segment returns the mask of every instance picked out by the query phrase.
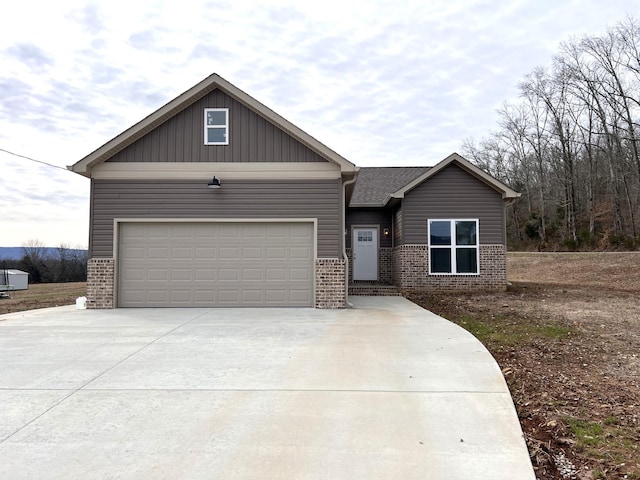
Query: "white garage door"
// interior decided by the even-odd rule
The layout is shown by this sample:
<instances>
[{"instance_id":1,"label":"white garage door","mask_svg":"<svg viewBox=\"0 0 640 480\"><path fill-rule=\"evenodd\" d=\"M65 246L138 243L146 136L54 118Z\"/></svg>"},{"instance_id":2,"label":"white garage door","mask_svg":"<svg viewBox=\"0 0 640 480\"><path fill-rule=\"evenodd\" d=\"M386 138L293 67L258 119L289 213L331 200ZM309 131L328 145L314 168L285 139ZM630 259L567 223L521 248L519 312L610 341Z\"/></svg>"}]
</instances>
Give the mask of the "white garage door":
<instances>
[{"instance_id":1,"label":"white garage door","mask_svg":"<svg viewBox=\"0 0 640 480\"><path fill-rule=\"evenodd\" d=\"M118 265L118 305L122 307L247 306L313 306L314 238L314 227L312 223L248 223L223 222L219 223L121 223L119 228Z\"/></svg>"}]
</instances>

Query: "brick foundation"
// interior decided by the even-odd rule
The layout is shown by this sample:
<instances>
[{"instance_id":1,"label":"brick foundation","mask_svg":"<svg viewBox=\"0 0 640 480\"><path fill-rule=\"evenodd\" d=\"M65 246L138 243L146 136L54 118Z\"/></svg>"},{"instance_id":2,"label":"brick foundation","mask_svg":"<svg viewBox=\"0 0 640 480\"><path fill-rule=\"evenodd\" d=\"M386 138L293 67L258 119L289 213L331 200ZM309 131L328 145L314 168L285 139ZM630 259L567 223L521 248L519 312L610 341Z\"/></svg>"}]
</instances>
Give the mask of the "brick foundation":
<instances>
[{"instance_id":1,"label":"brick foundation","mask_svg":"<svg viewBox=\"0 0 640 480\"><path fill-rule=\"evenodd\" d=\"M504 245L480 245L480 275L429 275L429 260L428 245L414 244L412 245L402 245L394 248L393 257L393 284L404 290L427 290L440 291L463 290L488 290L505 289L507 284L506 275L506 249Z\"/></svg>"},{"instance_id":2,"label":"brick foundation","mask_svg":"<svg viewBox=\"0 0 640 480\"><path fill-rule=\"evenodd\" d=\"M92 258L88 260L87 269L87 308L92 309L107 309L114 308L114 258Z\"/></svg>"},{"instance_id":3,"label":"brick foundation","mask_svg":"<svg viewBox=\"0 0 640 480\"><path fill-rule=\"evenodd\" d=\"M321 258L315 260L315 281L316 285L315 294L315 308L327 309L344 308L346 305L345 263L344 259L332 258Z\"/></svg>"}]
</instances>

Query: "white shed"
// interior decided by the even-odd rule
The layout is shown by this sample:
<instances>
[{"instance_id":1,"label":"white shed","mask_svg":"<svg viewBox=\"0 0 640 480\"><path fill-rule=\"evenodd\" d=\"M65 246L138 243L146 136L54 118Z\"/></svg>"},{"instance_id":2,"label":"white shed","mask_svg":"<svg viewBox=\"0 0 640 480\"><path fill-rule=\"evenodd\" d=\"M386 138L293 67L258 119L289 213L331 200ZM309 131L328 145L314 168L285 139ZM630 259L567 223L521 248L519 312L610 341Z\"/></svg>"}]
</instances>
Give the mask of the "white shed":
<instances>
[{"instance_id":1,"label":"white shed","mask_svg":"<svg viewBox=\"0 0 640 480\"><path fill-rule=\"evenodd\" d=\"M28 273L20 270L14 269L8 269L6 270L0 270L0 291L15 290L28 290Z\"/></svg>"}]
</instances>

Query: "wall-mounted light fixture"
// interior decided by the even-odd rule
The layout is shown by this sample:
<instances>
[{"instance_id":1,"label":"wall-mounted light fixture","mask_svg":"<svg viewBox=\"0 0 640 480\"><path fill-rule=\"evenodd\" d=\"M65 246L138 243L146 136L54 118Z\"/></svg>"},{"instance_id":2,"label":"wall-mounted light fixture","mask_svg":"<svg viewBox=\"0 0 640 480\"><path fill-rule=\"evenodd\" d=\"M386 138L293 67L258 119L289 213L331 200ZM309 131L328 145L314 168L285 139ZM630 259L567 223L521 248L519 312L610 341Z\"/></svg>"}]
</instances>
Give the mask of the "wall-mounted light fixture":
<instances>
[{"instance_id":1,"label":"wall-mounted light fixture","mask_svg":"<svg viewBox=\"0 0 640 480\"><path fill-rule=\"evenodd\" d=\"M217 189L221 188L221 184L219 179L218 179L214 176L212 180L207 184L208 188L213 189Z\"/></svg>"},{"instance_id":2,"label":"wall-mounted light fixture","mask_svg":"<svg viewBox=\"0 0 640 480\"><path fill-rule=\"evenodd\" d=\"M385 238L389 237L390 233L390 229L388 228L384 228L383 230L383 234Z\"/></svg>"}]
</instances>

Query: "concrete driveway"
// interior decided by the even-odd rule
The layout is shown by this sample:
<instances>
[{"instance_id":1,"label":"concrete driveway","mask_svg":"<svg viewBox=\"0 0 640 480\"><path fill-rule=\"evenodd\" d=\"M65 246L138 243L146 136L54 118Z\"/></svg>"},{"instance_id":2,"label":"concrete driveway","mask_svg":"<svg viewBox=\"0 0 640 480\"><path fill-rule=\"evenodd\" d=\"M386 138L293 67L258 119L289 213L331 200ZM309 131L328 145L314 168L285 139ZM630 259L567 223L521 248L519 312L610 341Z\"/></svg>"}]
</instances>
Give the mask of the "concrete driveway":
<instances>
[{"instance_id":1,"label":"concrete driveway","mask_svg":"<svg viewBox=\"0 0 640 480\"><path fill-rule=\"evenodd\" d=\"M460 328L400 297L351 297L356 308L348 310L283 309L143 309L85 310L63 307L0 316L0 478L219 479L509 479L535 479L510 395L496 362L476 339Z\"/></svg>"}]
</instances>

